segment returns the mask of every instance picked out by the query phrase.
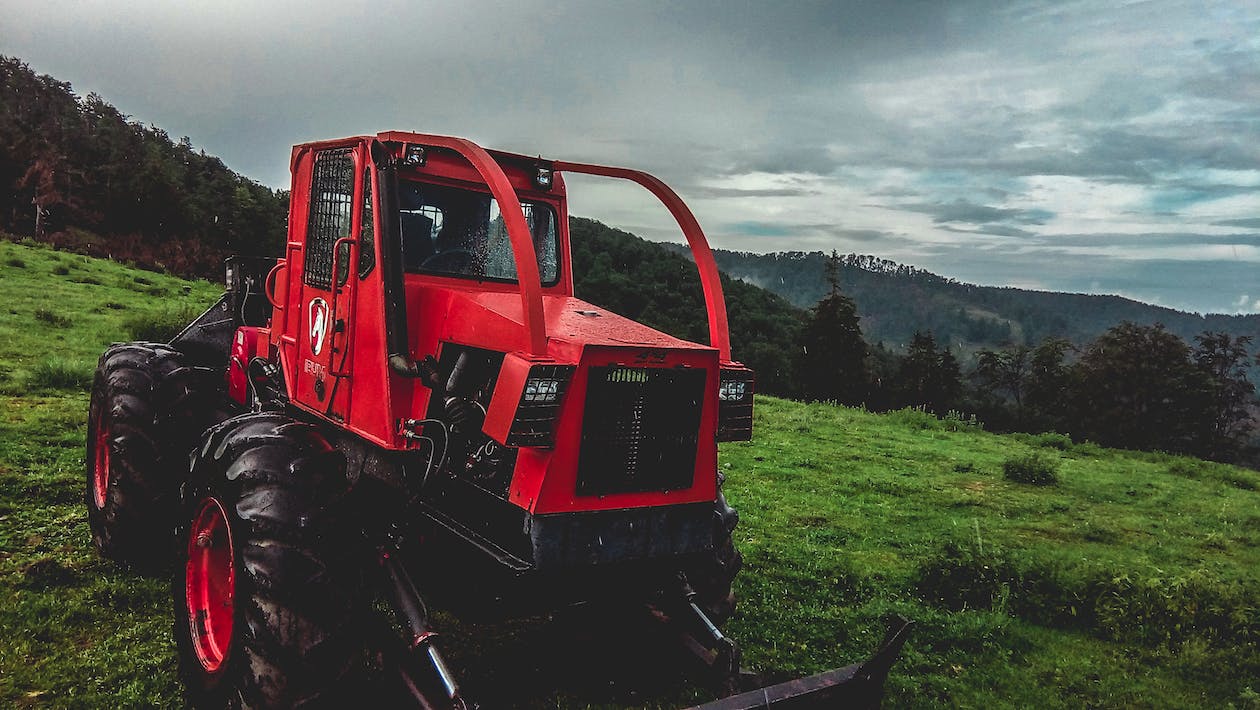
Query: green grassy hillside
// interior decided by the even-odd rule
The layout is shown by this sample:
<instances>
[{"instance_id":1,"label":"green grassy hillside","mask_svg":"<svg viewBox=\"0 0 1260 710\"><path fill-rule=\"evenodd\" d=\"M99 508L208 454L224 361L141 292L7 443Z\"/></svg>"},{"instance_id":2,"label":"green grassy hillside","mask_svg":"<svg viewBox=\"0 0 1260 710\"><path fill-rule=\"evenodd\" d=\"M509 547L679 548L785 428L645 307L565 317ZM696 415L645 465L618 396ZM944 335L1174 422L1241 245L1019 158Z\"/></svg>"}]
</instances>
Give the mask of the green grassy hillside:
<instances>
[{"instance_id":1,"label":"green grassy hillside","mask_svg":"<svg viewBox=\"0 0 1260 710\"><path fill-rule=\"evenodd\" d=\"M995 436L960 421L941 421L913 411L879 415L833 406L760 398L755 442L723 445L721 459L729 497L743 517L736 534L747 563L736 587L743 604L729 631L743 642L746 665L787 675L818 671L859 659L878 643L889 615L901 614L919 623L889 682L891 707L1228 707L1260 707L1260 619L1260 473L1178 457L1107 450L1055 436ZM35 247L0 241L0 705L24 707L178 706L165 581L142 578L94 558L82 503L86 387L96 356L108 342L150 333L211 303L219 288ZM469 638L470 628L452 624L445 639L458 665L489 641ZM1057 473L1055 485L1030 485L1005 478L1037 467ZM633 705L669 704L676 695L632 698ZM575 705L567 694L536 698L539 705ZM510 640L518 627L504 626L493 632Z\"/></svg>"}]
</instances>

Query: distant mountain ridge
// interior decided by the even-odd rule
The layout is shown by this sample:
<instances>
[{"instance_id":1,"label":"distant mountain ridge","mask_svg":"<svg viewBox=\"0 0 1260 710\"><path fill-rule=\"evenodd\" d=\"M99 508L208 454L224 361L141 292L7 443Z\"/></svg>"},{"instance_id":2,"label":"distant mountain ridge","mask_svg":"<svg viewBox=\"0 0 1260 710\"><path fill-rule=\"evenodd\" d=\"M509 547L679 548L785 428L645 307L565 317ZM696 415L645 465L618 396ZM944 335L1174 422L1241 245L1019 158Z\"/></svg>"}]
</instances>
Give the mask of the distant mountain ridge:
<instances>
[{"instance_id":1,"label":"distant mountain ridge","mask_svg":"<svg viewBox=\"0 0 1260 710\"><path fill-rule=\"evenodd\" d=\"M1129 321L1141 324L1161 323L1188 342L1204 331L1223 331L1235 336L1250 335L1260 343L1260 314L1237 315L1188 313L1112 295L1074 294L966 284L914 267L868 255L848 254L840 257L839 281L841 289L856 301L863 331L868 340L896 349L908 342L915 330L932 331L939 342L947 342L964 351L1013 343L1034 344L1048 337L1063 337L1075 343L1085 343L1120 322ZM820 251L808 252L793 251L764 254L714 249L718 269L733 278L774 292L800 308L810 308L829 290L823 268L829 256ZM684 244L661 245L689 257L690 252Z\"/></svg>"}]
</instances>

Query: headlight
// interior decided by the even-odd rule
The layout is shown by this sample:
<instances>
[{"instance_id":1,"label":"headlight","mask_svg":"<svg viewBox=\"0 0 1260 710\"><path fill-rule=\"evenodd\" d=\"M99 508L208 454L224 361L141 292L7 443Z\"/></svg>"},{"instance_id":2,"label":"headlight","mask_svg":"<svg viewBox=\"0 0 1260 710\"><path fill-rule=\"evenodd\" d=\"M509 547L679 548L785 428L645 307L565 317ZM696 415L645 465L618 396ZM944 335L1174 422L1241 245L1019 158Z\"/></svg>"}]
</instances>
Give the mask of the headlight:
<instances>
[{"instance_id":1,"label":"headlight","mask_svg":"<svg viewBox=\"0 0 1260 710\"><path fill-rule=\"evenodd\" d=\"M522 399L522 403L533 404L549 404L554 403L558 400L562 385L561 380L554 378L531 378L527 380Z\"/></svg>"},{"instance_id":2,"label":"headlight","mask_svg":"<svg viewBox=\"0 0 1260 710\"><path fill-rule=\"evenodd\" d=\"M750 369L721 368L720 374L717 441L745 441L751 439L754 383L754 374Z\"/></svg>"},{"instance_id":3,"label":"headlight","mask_svg":"<svg viewBox=\"0 0 1260 710\"><path fill-rule=\"evenodd\" d=\"M725 380L721 382L719 393L719 400L725 402L737 402L744 399L749 389L747 381L741 380Z\"/></svg>"}]
</instances>

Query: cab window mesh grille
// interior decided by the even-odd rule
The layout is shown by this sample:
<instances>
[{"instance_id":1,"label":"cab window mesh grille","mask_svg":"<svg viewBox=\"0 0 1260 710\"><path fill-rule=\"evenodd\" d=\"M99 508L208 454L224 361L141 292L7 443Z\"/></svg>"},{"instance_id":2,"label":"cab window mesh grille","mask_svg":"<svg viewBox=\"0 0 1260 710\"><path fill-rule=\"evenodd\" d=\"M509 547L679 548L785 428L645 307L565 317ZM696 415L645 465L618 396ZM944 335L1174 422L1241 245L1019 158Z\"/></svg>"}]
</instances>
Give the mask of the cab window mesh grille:
<instances>
[{"instance_id":1,"label":"cab window mesh grille","mask_svg":"<svg viewBox=\"0 0 1260 710\"><path fill-rule=\"evenodd\" d=\"M304 282L309 286L326 289L331 288L333 261L333 247L337 239L350 235L354 176L354 167L350 149L340 149L318 153L314 162L304 266Z\"/></svg>"}]
</instances>

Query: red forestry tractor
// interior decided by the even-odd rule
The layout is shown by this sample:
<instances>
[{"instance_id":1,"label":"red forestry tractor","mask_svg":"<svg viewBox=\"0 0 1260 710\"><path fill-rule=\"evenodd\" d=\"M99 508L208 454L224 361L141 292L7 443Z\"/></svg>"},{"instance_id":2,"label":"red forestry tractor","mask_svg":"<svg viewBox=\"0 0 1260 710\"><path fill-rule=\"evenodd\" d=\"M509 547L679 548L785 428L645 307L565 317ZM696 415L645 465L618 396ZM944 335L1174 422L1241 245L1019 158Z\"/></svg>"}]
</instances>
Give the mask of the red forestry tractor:
<instances>
[{"instance_id":1,"label":"red forestry tractor","mask_svg":"<svg viewBox=\"0 0 1260 710\"><path fill-rule=\"evenodd\" d=\"M742 561L731 540L738 516L722 497L716 443L752 437L753 373L731 358L724 301L714 261L694 216L666 184L642 172L490 151L461 138L390 132L295 147L288 238L282 258L229 258L225 296L168 343L113 344L100 358L92 391L87 448L87 502L94 541L102 555L131 564L160 566L175 554L173 596L180 673L192 705L204 707L348 706L383 692L382 683L419 707L464 707L460 686L438 649L421 592L456 612L528 615L577 606L644 610L703 661L727 696L715 708L761 707L777 701L875 705L907 629L897 624L872 660L812 677L739 695L739 649L719 629L735 608L731 585ZM699 269L707 308L710 345L684 342L574 297L564 172L629 179L661 199L683 229Z\"/></svg>"}]
</instances>

